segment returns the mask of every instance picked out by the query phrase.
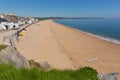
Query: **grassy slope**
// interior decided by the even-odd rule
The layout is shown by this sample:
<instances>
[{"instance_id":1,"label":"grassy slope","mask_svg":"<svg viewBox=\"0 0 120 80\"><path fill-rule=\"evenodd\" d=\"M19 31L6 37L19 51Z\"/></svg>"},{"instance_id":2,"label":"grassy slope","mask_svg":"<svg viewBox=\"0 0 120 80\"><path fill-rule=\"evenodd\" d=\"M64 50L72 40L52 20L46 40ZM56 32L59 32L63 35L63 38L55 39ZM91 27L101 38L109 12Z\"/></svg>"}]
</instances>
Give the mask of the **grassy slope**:
<instances>
[{"instance_id":1,"label":"grassy slope","mask_svg":"<svg viewBox=\"0 0 120 80\"><path fill-rule=\"evenodd\" d=\"M97 78L97 74L96 70L92 69L93 68L85 67L74 71L72 70L54 70L46 71L48 72L38 69L24 69L26 68L17 69L14 67L10 65L2 64L0 64L0 80L98 80Z\"/></svg>"}]
</instances>

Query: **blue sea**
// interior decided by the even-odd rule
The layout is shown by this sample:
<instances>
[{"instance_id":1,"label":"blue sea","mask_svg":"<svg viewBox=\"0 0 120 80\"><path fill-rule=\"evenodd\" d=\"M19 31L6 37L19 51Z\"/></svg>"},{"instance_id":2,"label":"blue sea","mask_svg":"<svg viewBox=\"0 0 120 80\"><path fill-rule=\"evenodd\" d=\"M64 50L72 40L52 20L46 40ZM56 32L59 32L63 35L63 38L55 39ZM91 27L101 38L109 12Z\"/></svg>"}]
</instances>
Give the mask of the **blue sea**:
<instances>
[{"instance_id":1,"label":"blue sea","mask_svg":"<svg viewBox=\"0 0 120 80\"><path fill-rule=\"evenodd\" d=\"M103 39L107 41L112 42L119 44L120 44L120 19L56 19L58 20L53 20L56 22L61 24L66 25L73 28L80 30L90 35L94 36L98 38Z\"/></svg>"}]
</instances>

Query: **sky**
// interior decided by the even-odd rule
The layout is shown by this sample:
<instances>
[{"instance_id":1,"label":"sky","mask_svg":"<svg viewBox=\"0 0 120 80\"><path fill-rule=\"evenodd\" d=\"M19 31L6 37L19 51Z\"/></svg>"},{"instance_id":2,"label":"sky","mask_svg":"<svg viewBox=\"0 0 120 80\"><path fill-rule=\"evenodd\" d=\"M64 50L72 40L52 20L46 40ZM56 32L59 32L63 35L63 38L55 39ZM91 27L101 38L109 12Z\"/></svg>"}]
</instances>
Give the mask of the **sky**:
<instances>
[{"instance_id":1,"label":"sky","mask_svg":"<svg viewBox=\"0 0 120 80\"><path fill-rule=\"evenodd\" d=\"M117 18L119 17L120 19L120 0L0 0L0 14L3 13L13 13L20 16L25 16L42 17L59 17L57 16L62 17L113 17Z\"/></svg>"}]
</instances>

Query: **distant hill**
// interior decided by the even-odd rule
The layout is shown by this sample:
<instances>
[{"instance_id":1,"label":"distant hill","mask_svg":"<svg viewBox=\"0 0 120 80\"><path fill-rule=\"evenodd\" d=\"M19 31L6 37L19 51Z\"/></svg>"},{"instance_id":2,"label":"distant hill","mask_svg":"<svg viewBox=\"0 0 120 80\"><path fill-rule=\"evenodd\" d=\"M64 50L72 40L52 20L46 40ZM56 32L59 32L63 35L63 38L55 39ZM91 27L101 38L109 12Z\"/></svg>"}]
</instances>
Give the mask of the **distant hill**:
<instances>
[{"instance_id":1,"label":"distant hill","mask_svg":"<svg viewBox=\"0 0 120 80\"><path fill-rule=\"evenodd\" d=\"M13 14L5 14L5 13L1 15L1 18L7 20L9 22L17 22L19 18L19 17Z\"/></svg>"},{"instance_id":2,"label":"distant hill","mask_svg":"<svg viewBox=\"0 0 120 80\"><path fill-rule=\"evenodd\" d=\"M103 19L105 18L97 17L90 17L92 18L88 17L34 17L40 20L53 19Z\"/></svg>"},{"instance_id":3,"label":"distant hill","mask_svg":"<svg viewBox=\"0 0 120 80\"><path fill-rule=\"evenodd\" d=\"M17 22L19 18L17 16L11 15L5 15L4 17L7 21L12 22Z\"/></svg>"}]
</instances>

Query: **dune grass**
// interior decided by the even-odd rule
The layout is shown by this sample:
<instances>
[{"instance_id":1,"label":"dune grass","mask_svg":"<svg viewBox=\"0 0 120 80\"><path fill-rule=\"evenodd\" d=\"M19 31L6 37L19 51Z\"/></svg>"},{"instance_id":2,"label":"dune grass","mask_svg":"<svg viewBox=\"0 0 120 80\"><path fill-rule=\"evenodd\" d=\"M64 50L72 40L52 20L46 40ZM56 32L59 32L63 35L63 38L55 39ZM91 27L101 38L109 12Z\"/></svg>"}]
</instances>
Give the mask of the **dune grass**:
<instances>
[{"instance_id":1,"label":"dune grass","mask_svg":"<svg viewBox=\"0 0 120 80\"><path fill-rule=\"evenodd\" d=\"M96 70L92 69L94 68L86 67L76 70L55 70L55 69L48 71L41 70L36 68L37 69L33 68L35 69L26 69L24 68L18 69L13 66L5 64L0 64L0 80L98 80L97 75L97 74Z\"/></svg>"}]
</instances>

